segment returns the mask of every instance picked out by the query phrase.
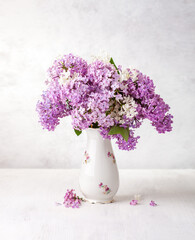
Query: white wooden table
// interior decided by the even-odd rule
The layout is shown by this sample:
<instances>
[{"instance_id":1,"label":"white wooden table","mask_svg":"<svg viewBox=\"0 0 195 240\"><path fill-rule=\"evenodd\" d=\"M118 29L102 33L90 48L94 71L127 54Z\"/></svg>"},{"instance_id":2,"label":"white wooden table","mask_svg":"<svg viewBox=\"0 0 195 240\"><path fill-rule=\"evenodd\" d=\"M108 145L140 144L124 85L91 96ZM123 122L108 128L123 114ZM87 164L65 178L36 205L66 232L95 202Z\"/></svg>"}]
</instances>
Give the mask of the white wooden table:
<instances>
[{"instance_id":1,"label":"white wooden table","mask_svg":"<svg viewBox=\"0 0 195 240\"><path fill-rule=\"evenodd\" d=\"M135 240L195 240L195 170L120 170L120 187L114 203L108 204L97 204L83 203L79 209L66 208L62 206L56 206L54 202L62 202L64 194L67 188L74 188L79 196L80 194L78 183L79 170L16 170L0 169L0 240L52 240L87 239L100 240L124 240L128 239ZM129 205L130 200L134 198L134 194L141 194L143 199L139 205L133 206ZM156 207L149 206L150 200L154 200L159 205Z\"/></svg>"}]
</instances>

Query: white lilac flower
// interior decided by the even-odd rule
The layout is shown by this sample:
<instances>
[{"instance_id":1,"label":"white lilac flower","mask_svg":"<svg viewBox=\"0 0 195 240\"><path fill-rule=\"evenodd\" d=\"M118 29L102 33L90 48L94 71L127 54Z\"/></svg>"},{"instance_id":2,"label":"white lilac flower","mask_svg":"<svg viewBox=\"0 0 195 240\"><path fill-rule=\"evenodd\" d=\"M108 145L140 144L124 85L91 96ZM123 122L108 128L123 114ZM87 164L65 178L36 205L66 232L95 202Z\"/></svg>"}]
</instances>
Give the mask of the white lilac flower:
<instances>
[{"instance_id":1,"label":"white lilac flower","mask_svg":"<svg viewBox=\"0 0 195 240\"><path fill-rule=\"evenodd\" d=\"M103 62L106 63L106 64L110 62L111 57L106 51L102 51L102 49L97 56L94 56L93 54L92 58L92 62L98 60Z\"/></svg>"},{"instance_id":2,"label":"white lilac flower","mask_svg":"<svg viewBox=\"0 0 195 240\"><path fill-rule=\"evenodd\" d=\"M70 78L70 72L65 70L64 69L60 76L59 81L60 84L63 85L67 82L66 81Z\"/></svg>"},{"instance_id":3,"label":"white lilac flower","mask_svg":"<svg viewBox=\"0 0 195 240\"><path fill-rule=\"evenodd\" d=\"M79 76L77 75L79 74L75 73L71 76L69 71L63 70L63 71L60 76L59 81L60 84L63 85L64 85L71 80L75 79L75 78Z\"/></svg>"},{"instance_id":4,"label":"white lilac flower","mask_svg":"<svg viewBox=\"0 0 195 240\"><path fill-rule=\"evenodd\" d=\"M141 200L141 195L139 194L135 194L134 197L134 199L138 201L139 204Z\"/></svg>"},{"instance_id":5,"label":"white lilac flower","mask_svg":"<svg viewBox=\"0 0 195 240\"><path fill-rule=\"evenodd\" d=\"M111 112L110 117L114 119L121 124L124 124L125 122L123 118L123 115L125 114L120 114L120 112L121 106L119 102L115 102L115 104L114 108Z\"/></svg>"},{"instance_id":6,"label":"white lilac flower","mask_svg":"<svg viewBox=\"0 0 195 240\"><path fill-rule=\"evenodd\" d=\"M136 69L131 69L130 72L130 76L133 82L136 82L134 81L138 80L139 71Z\"/></svg>"},{"instance_id":7,"label":"white lilac flower","mask_svg":"<svg viewBox=\"0 0 195 240\"><path fill-rule=\"evenodd\" d=\"M125 103L121 106L121 110L119 111L119 115L123 116L124 115L129 118L133 118L134 117L137 115L137 110L136 112L137 105L132 97L128 96L129 97L124 97L123 103Z\"/></svg>"},{"instance_id":8,"label":"white lilac flower","mask_svg":"<svg viewBox=\"0 0 195 240\"><path fill-rule=\"evenodd\" d=\"M119 82L120 80L120 82L127 81L130 77L132 81L135 82L138 78L139 71L138 70L129 68L130 69L127 69L123 70L120 76Z\"/></svg>"},{"instance_id":9,"label":"white lilac flower","mask_svg":"<svg viewBox=\"0 0 195 240\"><path fill-rule=\"evenodd\" d=\"M122 82L129 79L130 78L130 74L128 70L129 69L124 69L126 70L123 70L120 76L120 77L119 81Z\"/></svg>"}]
</instances>

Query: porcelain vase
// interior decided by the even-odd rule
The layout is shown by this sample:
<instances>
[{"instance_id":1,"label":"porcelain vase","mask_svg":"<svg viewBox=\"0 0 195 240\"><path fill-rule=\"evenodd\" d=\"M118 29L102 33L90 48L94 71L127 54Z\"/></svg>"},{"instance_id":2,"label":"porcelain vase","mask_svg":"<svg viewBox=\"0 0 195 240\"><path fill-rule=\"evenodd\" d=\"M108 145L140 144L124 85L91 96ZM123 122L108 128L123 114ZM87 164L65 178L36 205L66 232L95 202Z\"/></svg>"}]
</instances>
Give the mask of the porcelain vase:
<instances>
[{"instance_id":1,"label":"porcelain vase","mask_svg":"<svg viewBox=\"0 0 195 240\"><path fill-rule=\"evenodd\" d=\"M103 139L103 138L100 134L99 129L90 128L86 130L87 134L87 145L82 160L82 164L80 172L79 182L80 188L86 200L92 203L109 203L113 201L113 198L117 192L119 185L119 175L116 160L112 148L111 141L107 139Z\"/></svg>"}]
</instances>

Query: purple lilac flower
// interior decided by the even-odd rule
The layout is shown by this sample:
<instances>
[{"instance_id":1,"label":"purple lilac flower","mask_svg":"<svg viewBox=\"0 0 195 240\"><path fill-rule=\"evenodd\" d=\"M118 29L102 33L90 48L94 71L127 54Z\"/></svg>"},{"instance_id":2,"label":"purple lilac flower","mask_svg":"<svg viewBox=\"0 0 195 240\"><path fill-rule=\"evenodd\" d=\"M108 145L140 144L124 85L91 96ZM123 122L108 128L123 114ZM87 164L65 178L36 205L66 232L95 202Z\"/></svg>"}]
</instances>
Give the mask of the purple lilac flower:
<instances>
[{"instance_id":1,"label":"purple lilac flower","mask_svg":"<svg viewBox=\"0 0 195 240\"><path fill-rule=\"evenodd\" d=\"M42 100L37 102L37 111L39 114L40 122L45 129L52 130L52 132L59 123L59 119L69 115L71 114L71 107L69 106L66 98L63 98L63 94L62 89L58 84L52 83L47 90L43 92L42 96Z\"/></svg>"}]
</instances>

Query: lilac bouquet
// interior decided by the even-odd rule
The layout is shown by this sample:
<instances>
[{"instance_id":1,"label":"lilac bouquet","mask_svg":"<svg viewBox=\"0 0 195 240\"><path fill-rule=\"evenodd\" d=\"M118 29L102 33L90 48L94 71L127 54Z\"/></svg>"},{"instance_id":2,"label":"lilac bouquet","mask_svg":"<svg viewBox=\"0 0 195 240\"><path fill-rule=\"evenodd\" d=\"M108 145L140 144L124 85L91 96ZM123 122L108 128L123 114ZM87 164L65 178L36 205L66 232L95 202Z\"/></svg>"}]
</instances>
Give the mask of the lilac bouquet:
<instances>
[{"instance_id":1,"label":"lilac bouquet","mask_svg":"<svg viewBox=\"0 0 195 240\"><path fill-rule=\"evenodd\" d=\"M139 136L134 136L135 129L140 127L144 119L148 119L160 134L172 130L171 124L173 116L167 112L170 108L159 95L155 93L155 87L153 81L147 76L142 73L138 70L129 68L123 70L120 65L116 66L112 58L100 59L95 59L92 63L88 64L85 60L79 57L69 54L62 57L54 61L53 65L48 69L47 90L42 93L42 100L37 103L37 109L40 118L40 122L44 128L52 132L60 122L60 118L71 116L73 128L76 134L80 135L84 129L91 128L98 128L102 137L108 139L115 138L119 148L125 150L131 150L135 149Z\"/></svg>"}]
</instances>

